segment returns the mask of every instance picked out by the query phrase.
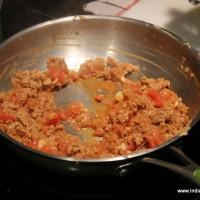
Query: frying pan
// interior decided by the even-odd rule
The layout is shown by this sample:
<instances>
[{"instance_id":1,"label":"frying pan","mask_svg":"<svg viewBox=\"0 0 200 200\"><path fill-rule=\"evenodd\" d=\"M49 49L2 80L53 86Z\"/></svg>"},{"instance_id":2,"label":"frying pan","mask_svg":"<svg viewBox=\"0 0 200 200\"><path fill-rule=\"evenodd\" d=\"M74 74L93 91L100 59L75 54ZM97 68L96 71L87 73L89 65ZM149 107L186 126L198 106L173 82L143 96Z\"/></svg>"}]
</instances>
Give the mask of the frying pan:
<instances>
[{"instance_id":1,"label":"frying pan","mask_svg":"<svg viewBox=\"0 0 200 200\"><path fill-rule=\"evenodd\" d=\"M26 29L16 34L4 42L0 47L0 90L8 90L11 76L18 70L33 69L37 68L41 70L45 69L45 63L49 56L53 56L64 57L71 69L77 70L78 66L86 60L97 57L103 57L110 56L119 60L134 64L140 67L140 72L136 75L139 77L143 75L151 77L163 77L171 81L172 87L190 108L190 114L192 121L191 127L195 125L199 118L200 104L200 58L190 45L176 36L161 28L148 23L136 20L116 17L100 16L91 16L74 16L46 22ZM186 156L181 150L173 146L178 142L186 137L187 133L184 133L156 148L136 152L126 156L120 156L112 158L79 160L68 157L59 157L40 152L29 148L12 139L4 133L0 134L1 141L10 152L16 157L33 166L56 173L68 176L84 176L89 177L116 176L124 176L133 171L138 162L150 163L161 166L176 172L196 184L200 184L200 175L199 166ZM185 166L181 166L163 161L155 158L159 153L169 147L174 154L184 161Z\"/></svg>"}]
</instances>

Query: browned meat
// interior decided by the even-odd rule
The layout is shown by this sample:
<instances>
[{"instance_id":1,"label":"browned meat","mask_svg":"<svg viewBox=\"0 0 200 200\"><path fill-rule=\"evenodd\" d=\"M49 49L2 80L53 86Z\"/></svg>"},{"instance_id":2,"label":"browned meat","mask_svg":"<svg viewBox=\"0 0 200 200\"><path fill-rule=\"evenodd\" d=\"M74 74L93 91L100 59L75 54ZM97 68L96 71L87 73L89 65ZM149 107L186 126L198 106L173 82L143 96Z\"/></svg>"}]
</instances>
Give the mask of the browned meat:
<instances>
[{"instance_id":1,"label":"browned meat","mask_svg":"<svg viewBox=\"0 0 200 200\"><path fill-rule=\"evenodd\" d=\"M101 58L93 60L89 60L80 66L79 72L75 72L68 69L63 59L57 58L50 58L47 62L47 71L43 72L38 70L26 71L17 72L12 78L12 87L9 91L0 93L0 129L7 134L18 141L28 146L50 154L80 158L92 158L109 157L121 155L126 155L137 150L155 147L163 143L186 130L190 123L189 112L189 108L183 103L181 98L170 88L170 82L162 78L153 79L155 78L141 77L138 81L133 81L126 79L126 75L132 72L136 74L139 68L131 64L125 63L121 63L109 57L105 60ZM62 108L58 107L54 100L54 91L62 88L75 81L87 90L91 97L94 104L94 109L91 113L81 102L74 102ZM71 123L74 128L87 135L89 139L86 141L82 141L77 137L71 135L64 130L63 122Z\"/></svg>"}]
</instances>

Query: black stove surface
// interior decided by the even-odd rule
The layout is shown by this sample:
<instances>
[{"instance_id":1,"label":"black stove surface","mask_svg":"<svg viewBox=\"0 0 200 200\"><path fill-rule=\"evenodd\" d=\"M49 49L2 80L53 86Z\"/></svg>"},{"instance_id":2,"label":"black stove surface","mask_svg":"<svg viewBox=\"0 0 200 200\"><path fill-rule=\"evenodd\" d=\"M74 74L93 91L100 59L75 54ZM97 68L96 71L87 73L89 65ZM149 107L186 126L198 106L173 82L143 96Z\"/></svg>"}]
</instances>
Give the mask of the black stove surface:
<instances>
[{"instance_id":1,"label":"black stove surface","mask_svg":"<svg viewBox=\"0 0 200 200\"><path fill-rule=\"evenodd\" d=\"M15 33L23 29L35 24L40 23L45 21L62 17L65 17L70 15L87 14L91 14L93 13L85 12L83 8L83 7L85 3L90 2L95 0L13 0L3 0L2 11L1 15L2 19L3 33L6 38Z\"/></svg>"},{"instance_id":2,"label":"black stove surface","mask_svg":"<svg viewBox=\"0 0 200 200\"><path fill-rule=\"evenodd\" d=\"M12 158L0 144L0 154L1 158L0 169L0 200L47 199L65 200L76 199L109 199L113 198L122 199L146 199L147 196L150 199L168 199L172 200L179 199L183 200L194 199L200 199L200 194L178 194L177 189L195 189L195 186L190 185L184 180L169 171L152 166L141 166L142 172L136 172L125 178L108 179L74 178L70 177L62 178L57 177L52 174L47 173L34 169L26 169L19 163L14 162ZM4 0L1 16L2 16L3 33L5 38L27 27L47 20L70 15L81 14L89 14L84 12L82 6L86 3L93 0L14 0ZM200 123L192 129L192 130L189 136L183 142L181 146L188 156L199 164L200 164L200 156L198 152L200 152L200 136L199 132L200 128ZM166 155L163 155L163 159L173 162L177 162L177 159L166 152Z\"/></svg>"}]
</instances>

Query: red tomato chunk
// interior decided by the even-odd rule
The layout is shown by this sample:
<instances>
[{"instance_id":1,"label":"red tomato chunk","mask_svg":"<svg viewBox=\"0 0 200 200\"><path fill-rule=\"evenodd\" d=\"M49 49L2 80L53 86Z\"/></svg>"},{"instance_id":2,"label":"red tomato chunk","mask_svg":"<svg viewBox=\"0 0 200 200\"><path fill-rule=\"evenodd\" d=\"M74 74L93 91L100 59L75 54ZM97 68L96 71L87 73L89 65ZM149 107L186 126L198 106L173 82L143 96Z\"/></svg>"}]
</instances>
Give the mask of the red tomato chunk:
<instances>
[{"instance_id":1,"label":"red tomato chunk","mask_svg":"<svg viewBox=\"0 0 200 200\"><path fill-rule=\"evenodd\" d=\"M147 92L147 95L151 98L154 103L155 106L158 107L162 107L163 105L163 101L160 94L157 90L152 89L148 89L150 90Z\"/></svg>"},{"instance_id":2,"label":"red tomato chunk","mask_svg":"<svg viewBox=\"0 0 200 200\"><path fill-rule=\"evenodd\" d=\"M3 112L0 112L0 120L4 122L11 121L15 121L16 120L16 116L15 115Z\"/></svg>"}]
</instances>

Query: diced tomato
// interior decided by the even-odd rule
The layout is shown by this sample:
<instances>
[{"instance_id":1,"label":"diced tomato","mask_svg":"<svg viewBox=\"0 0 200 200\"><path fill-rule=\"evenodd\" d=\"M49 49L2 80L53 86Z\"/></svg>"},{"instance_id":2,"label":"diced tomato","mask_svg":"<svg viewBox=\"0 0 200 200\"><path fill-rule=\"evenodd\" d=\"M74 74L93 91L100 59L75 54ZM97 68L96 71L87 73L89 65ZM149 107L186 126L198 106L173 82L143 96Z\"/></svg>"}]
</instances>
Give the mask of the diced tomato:
<instances>
[{"instance_id":1,"label":"diced tomato","mask_svg":"<svg viewBox=\"0 0 200 200\"><path fill-rule=\"evenodd\" d=\"M151 98L154 103L155 106L158 107L162 107L163 105L163 101L160 94L157 90L153 89L149 89L149 92L148 90L147 95Z\"/></svg>"},{"instance_id":2,"label":"diced tomato","mask_svg":"<svg viewBox=\"0 0 200 200\"><path fill-rule=\"evenodd\" d=\"M102 95L97 95L94 97L97 102L102 102L104 98L104 96Z\"/></svg>"},{"instance_id":3,"label":"diced tomato","mask_svg":"<svg viewBox=\"0 0 200 200\"><path fill-rule=\"evenodd\" d=\"M56 115L56 116L46 121L45 125L55 125L61 122L61 119L59 115Z\"/></svg>"},{"instance_id":4,"label":"diced tomato","mask_svg":"<svg viewBox=\"0 0 200 200\"><path fill-rule=\"evenodd\" d=\"M159 134L151 134L146 136L145 136L148 146L148 147L153 148L161 144L162 144L165 139L165 137L163 135Z\"/></svg>"},{"instance_id":5,"label":"diced tomato","mask_svg":"<svg viewBox=\"0 0 200 200\"><path fill-rule=\"evenodd\" d=\"M57 146L59 151L64 152L65 152L67 148L69 145L69 141L62 141L58 143Z\"/></svg>"},{"instance_id":6,"label":"diced tomato","mask_svg":"<svg viewBox=\"0 0 200 200\"><path fill-rule=\"evenodd\" d=\"M68 74L67 68L63 67L65 66L60 66L52 65L50 66L49 66L48 70L48 74L51 79L54 80L54 79L58 79L58 82L63 85L64 84L67 82Z\"/></svg>"},{"instance_id":7,"label":"diced tomato","mask_svg":"<svg viewBox=\"0 0 200 200\"><path fill-rule=\"evenodd\" d=\"M94 133L95 136L99 137L103 137L105 133L105 131L101 128L100 128L96 129L96 131Z\"/></svg>"},{"instance_id":8,"label":"diced tomato","mask_svg":"<svg viewBox=\"0 0 200 200\"><path fill-rule=\"evenodd\" d=\"M4 122L11 121L16 121L16 116L15 115L3 112L0 112L0 120Z\"/></svg>"},{"instance_id":9,"label":"diced tomato","mask_svg":"<svg viewBox=\"0 0 200 200\"><path fill-rule=\"evenodd\" d=\"M49 145L44 145L41 149L41 151L48 153L57 154L57 148L53 146Z\"/></svg>"},{"instance_id":10,"label":"diced tomato","mask_svg":"<svg viewBox=\"0 0 200 200\"><path fill-rule=\"evenodd\" d=\"M67 72L61 71L60 71L58 75L58 80L61 84L65 84L68 76L66 73Z\"/></svg>"},{"instance_id":11,"label":"diced tomato","mask_svg":"<svg viewBox=\"0 0 200 200\"><path fill-rule=\"evenodd\" d=\"M60 118L60 120L66 120L70 118L73 118L79 115L82 109L83 105L81 103L77 102L70 104L67 108L62 110L57 113L58 118Z\"/></svg>"},{"instance_id":12,"label":"diced tomato","mask_svg":"<svg viewBox=\"0 0 200 200\"><path fill-rule=\"evenodd\" d=\"M17 101L17 97L16 94L11 94L10 96L10 100L14 103L18 102Z\"/></svg>"},{"instance_id":13,"label":"diced tomato","mask_svg":"<svg viewBox=\"0 0 200 200\"><path fill-rule=\"evenodd\" d=\"M57 66L51 65L53 66L49 67L48 72L49 77L52 79L56 79L58 76L60 71L59 68L55 67Z\"/></svg>"}]
</instances>

